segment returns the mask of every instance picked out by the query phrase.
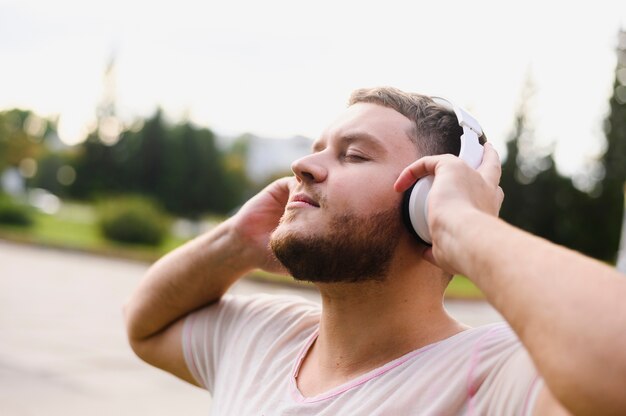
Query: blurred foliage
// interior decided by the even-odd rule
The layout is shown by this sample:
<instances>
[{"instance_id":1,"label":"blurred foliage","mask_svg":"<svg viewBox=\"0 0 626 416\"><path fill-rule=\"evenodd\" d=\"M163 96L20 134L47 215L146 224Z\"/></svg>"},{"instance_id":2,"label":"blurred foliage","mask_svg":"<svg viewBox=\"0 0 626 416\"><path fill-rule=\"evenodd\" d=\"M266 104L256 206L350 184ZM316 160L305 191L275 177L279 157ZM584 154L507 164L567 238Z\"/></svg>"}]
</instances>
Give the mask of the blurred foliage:
<instances>
[{"instance_id":1,"label":"blurred foliage","mask_svg":"<svg viewBox=\"0 0 626 416\"><path fill-rule=\"evenodd\" d=\"M32 208L25 204L16 201L8 195L0 193L0 223L17 226L30 226L33 222L33 215Z\"/></svg>"},{"instance_id":2,"label":"blurred foliage","mask_svg":"<svg viewBox=\"0 0 626 416\"><path fill-rule=\"evenodd\" d=\"M33 112L18 109L0 112L0 173L8 166L18 167L23 159L28 158L37 158L47 149L42 145L51 128L52 123L37 116Z\"/></svg>"},{"instance_id":3,"label":"blurred foliage","mask_svg":"<svg viewBox=\"0 0 626 416\"><path fill-rule=\"evenodd\" d=\"M135 195L136 196L121 196L107 199L98 203L98 223L103 234L108 239L119 242L159 246L167 234L169 227L169 219L158 207L154 202L147 198Z\"/></svg>"},{"instance_id":4,"label":"blurred foliage","mask_svg":"<svg viewBox=\"0 0 626 416\"><path fill-rule=\"evenodd\" d=\"M34 225L27 227L4 225L0 226L0 238L26 243L32 243L61 248L81 251L119 258L124 258L152 263L164 255L184 243L187 239L168 234L160 246L154 246L135 244L126 244L114 242L105 238L95 222L96 210L92 203L70 202L65 201L57 213L53 214L48 214L35 210L33 212Z\"/></svg>"},{"instance_id":5,"label":"blurred foliage","mask_svg":"<svg viewBox=\"0 0 626 416\"><path fill-rule=\"evenodd\" d=\"M527 231L597 258L609 261L614 258L616 250L606 244L606 237L598 233L597 224L603 214L598 210L601 200L576 188L571 179L560 175L557 170L551 154L540 156L533 162L520 156L520 142L524 139L527 126L524 113L519 113L516 118L516 127L511 139L507 142L507 158L502 167L501 186L506 194L500 214L504 220ZM533 165L537 168L530 172L521 166Z\"/></svg>"},{"instance_id":6,"label":"blurred foliage","mask_svg":"<svg viewBox=\"0 0 626 416\"><path fill-rule=\"evenodd\" d=\"M605 237L609 254L616 253L619 247L622 221L624 214L624 196L626 177L626 97L624 93L626 86L626 32L621 32L621 38L623 43L618 50L618 61L615 73L613 89L613 94L610 100L610 112L604 123L604 128L606 140L606 150L602 158L602 165L604 169L604 177L601 183L601 191L598 206L599 210L595 214L598 219L596 226ZM615 254L609 260L614 260Z\"/></svg>"},{"instance_id":7,"label":"blurred foliage","mask_svg":"<svg viewBox=\"0 0 626 416\"><path fill-rule=\"evenodd\" d=\"M197 218L206 213L226 213L241 203L243 193L247 185L243 165L232 160L216 146L215 136L211 130L194 126L188 122L171 127L166 124L160 109L137 131L128 130L123 132L118 141L112 145L104 144L94 132L80 147L75 159L76 180L69 188L70 196L83 199L92 199L101 195L118 192L134 192L151 196L171 213L186 217Z\"/></svg>"}]
</instances>

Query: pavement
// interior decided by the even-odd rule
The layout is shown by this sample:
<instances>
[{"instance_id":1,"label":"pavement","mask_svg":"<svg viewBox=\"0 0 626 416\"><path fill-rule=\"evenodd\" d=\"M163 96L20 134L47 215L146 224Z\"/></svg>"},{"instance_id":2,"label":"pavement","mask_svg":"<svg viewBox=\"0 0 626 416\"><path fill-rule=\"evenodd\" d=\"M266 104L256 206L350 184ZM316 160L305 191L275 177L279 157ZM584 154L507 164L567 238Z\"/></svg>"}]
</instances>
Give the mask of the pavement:
<instances>
[{"instance_id":1,"label":"pavement","mask_svg":"<svg viewBox=\"0 0 626 416\"><path fill-rule=\"evenodd\" d=\"M209 412L211 399L208 393L149 366L136 357L127 344L121 310L122 306L148 267L146 264L60 250L11 243L0 240L0 416L59 415L149 415L154 416L180 414L206 416ZM446 306L450 313L467 324L478 325L501 320L500 315L484 301L447 301ZM235 293L250 293L261 292L297 294L319 302L319 295L313 290L242 280L231 289Z\"/></svg>"}]
</instances>

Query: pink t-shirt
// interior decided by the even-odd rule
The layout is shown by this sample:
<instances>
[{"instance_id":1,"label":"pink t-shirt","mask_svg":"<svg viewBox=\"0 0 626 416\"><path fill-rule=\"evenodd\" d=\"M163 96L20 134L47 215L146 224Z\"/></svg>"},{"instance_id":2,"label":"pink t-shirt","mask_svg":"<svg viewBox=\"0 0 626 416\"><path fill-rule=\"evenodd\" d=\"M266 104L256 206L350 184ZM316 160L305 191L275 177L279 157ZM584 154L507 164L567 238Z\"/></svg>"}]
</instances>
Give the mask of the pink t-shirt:
<instances>
[{"instance_id":1,"label":"pink t-shirt","mask_svg":"<svg viewBox=\"0 0 626 416\"><path fill-rule=\"evenodd\" d=\"M455 415L460 414L483 415L526 415L531 413L541 382L528 355L511 329L504 322L463 331L451 337L408 353L343 385L314 397L304 397L297 388L296 377L302 360L317 335L321 306L297 297L264 295L242 296L225 295L218 303L195 312L186 318L182 341L185 360L195 380L212 393L212 416L225 415L368 415Z\"/></svg>"}]
</instances>

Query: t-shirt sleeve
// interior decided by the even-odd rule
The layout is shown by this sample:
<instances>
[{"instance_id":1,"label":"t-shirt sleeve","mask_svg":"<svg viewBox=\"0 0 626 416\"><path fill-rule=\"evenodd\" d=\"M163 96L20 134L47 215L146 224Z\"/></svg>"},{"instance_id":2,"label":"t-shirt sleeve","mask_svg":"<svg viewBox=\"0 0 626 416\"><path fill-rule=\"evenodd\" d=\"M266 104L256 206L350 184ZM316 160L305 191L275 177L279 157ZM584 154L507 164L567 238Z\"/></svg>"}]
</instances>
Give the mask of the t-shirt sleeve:
<instances>
[{"instance_id":1,"label":"t-shirt sleeve","mask_svg":"<svg viewBox=\"0 0 626 416\"><path fill-rule=\"evenodd\" d=\"M476 346L472 357L473 365L469 378L468 390L471 396L469 413L479 415L531 415L538 393L543 385L542 381L529 355L512 330L507 325L493 328Z\"/></svg>"},{"instance_id":2,"label":"t-shirt sleeve","mask_svg":"<svg viewBox=\"0 0 626 416\"><path fill-rule=\"evenodd\" d=\"M262 351L277 340L280 334L289 331L297 332L304 320L314 314L317 306L298 297L259 294L250 296L225 295L217 302L192 313L185 318L182 336L182 345L185 362L191 373L199 384L211 392L214 391L216 375L226 367L226 372L233 366L242 366L258 350Z\"/></svg>"}]
</instances>

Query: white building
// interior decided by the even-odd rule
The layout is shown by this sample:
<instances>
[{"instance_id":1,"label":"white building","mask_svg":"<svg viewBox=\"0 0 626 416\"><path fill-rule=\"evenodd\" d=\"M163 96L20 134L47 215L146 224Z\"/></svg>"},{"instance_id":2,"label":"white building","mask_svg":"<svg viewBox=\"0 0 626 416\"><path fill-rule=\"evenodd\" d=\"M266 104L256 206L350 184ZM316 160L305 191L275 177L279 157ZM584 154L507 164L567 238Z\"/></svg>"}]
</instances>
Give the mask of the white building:
<instances>
[{"instance_id":1,"label":"white building","mask_svg":"<svg viewBox=\"0 0 626 416\"><path fill-rule=\"evenodd\" d=\"M298 136L288 139L273 139L251 136L249 139L246 164L247 174L250 179L257 183L263 183L275 175L280 174L286 174L290 172L291 163L295 160L310 153L313 140L302 136Z\"/></svg>"},{"instance_id":2,"label":"white building","mask_svg":"<svg viewBox=\"0 0 626 416\"><path fill-rule=\"evenodd\" d=\"M25 181L18 169L13 167L7 169L3 172L0 172L0 190L8 194L15 196L19 196L24 194L25 190Z\"/></svg>"}]
</instances>

